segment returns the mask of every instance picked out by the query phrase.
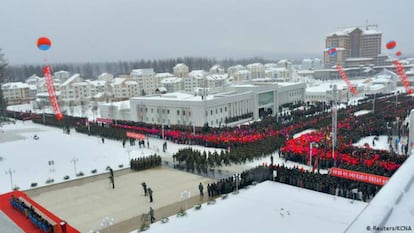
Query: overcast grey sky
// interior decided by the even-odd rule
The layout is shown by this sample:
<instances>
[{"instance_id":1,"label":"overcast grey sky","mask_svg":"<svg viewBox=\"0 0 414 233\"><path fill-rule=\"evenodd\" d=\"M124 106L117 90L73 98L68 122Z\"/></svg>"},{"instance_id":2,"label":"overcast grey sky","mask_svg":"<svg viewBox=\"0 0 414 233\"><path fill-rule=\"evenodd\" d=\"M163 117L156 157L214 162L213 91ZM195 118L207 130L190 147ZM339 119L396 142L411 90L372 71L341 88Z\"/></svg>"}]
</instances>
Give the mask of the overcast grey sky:
<instances>
[{"instance_id":1,"label":"overcast grey sky","mask_svg":"<svg viewBox=\"0 0 414 233\"><path fill-rule=\"evenodd\" d=\"M343 2L331 0L148 0L0 0L0 47L11 64L34 63L42 63L46 58L50 63L65 62L87 62L128 60L185 56L204 56L220 58L230 57L234 58L258 56L269 58L277 58L290 54L315 54L321 56L325 38L328 33L336 31L338 27L365 25L367 19L371 24L378 24L378 30L383 32L383 44L392 39L398 41L397 49L406 54L414 54L414 0L345 0ZM52 48L46 52L38 50L36 46L37 37L46 36L52 40ZM383 46L383 52L390 52Z\"/></svg>"}]
</instances>

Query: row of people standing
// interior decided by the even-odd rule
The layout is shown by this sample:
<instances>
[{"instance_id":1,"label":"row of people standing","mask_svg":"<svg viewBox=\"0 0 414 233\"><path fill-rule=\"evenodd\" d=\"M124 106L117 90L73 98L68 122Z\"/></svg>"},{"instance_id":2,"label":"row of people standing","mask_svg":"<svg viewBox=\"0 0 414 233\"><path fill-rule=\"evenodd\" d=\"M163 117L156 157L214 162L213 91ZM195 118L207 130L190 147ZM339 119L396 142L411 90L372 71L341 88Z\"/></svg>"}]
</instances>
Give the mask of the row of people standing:
<instances>
[{"instance_id":1,"label":"row of people standing","mask_svg":"<svg viewBox=\"0 0 414 233\"><path fill-rule=\"evenodd\" d=\"M147 169L159 166L161 166L161 156L155 154L150 156L145 157L141 157L133 159L130 160L130 168L138 171Z\"/></svg>"}]
</instances>

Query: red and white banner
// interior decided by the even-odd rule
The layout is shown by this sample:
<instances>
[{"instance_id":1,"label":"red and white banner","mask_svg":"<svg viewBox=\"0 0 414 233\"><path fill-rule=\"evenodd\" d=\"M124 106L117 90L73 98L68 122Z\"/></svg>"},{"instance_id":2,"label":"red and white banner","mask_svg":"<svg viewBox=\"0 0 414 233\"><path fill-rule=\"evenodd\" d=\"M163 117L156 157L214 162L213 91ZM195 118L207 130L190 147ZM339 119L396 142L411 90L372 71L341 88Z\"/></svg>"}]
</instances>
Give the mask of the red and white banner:
<instances>
[{"instance_id":1,"label":"red and white banner","mask_svg":"<svg viewBox=\"0 0 414 233\"><path fill-rule=\"evenodd\" d=\"M96 122L99 122L108 124L112 124L113 120L112 119L100 118L96 118Z\"/></svg>"},{"instance_id":2,"label":"red and white banner","mask_svg":"<svg viewBox=\"0 0 414 233\"><path fill-rule=\"evenodd\" d=\"M395 68L397 73L399 76L401 80L401 82L404 86L407 94L411 94L414 93L414 92L409 82L403 66L401 62L399 60L395 59L393 62Z\"/></svg>"},{"instance_id":3,"label":"red and white banner","mask_svg":"<svg viewBox=\"0 0 414 233\"><path fill-rule=\"evenodd\" d=\"M342 67L343 66L337 65L336 68L341 76L342 76L343 79L348 86L352 94L357 94L356 89L352 84L347 77L347 76Z\"/></svg>"},{"instance_id":4,"label":"red and white banner","mask_svg":"<svg viewBox=\"0 0 414 233\"><path fill-rule=\"evenodd\" d=\"M134 138L141 140L144 140L145 139L145 135L143 134L131 132L126 132L127 137Z\"/></svg>"},{"instance_id":5,"label":"red and white banner","mask_svg":"<svg viewBox=\"0 0 414 233\"><path fill-rule=\"evenodd\" d=\"M331 168L330 171L330 175L346 179L354 180L362 182L369 183L382 186L386 184L389 179L389 177L380 176L366 173L348 170L344 169L336 168Z\"/></svg>"},{"instance_id":6,"label":"red and white banner","mask_svg":"<svg viewBox=\"0 0 414 233\"><path fill-rule=\"evenodd\" d=\"M57 119L60 120L63 118L61 111L56 95L55 89L54 87L52 74L50 65L43 67L43 72L45 79L50 101L54 112Z\"/></svg>"}]
</instances>

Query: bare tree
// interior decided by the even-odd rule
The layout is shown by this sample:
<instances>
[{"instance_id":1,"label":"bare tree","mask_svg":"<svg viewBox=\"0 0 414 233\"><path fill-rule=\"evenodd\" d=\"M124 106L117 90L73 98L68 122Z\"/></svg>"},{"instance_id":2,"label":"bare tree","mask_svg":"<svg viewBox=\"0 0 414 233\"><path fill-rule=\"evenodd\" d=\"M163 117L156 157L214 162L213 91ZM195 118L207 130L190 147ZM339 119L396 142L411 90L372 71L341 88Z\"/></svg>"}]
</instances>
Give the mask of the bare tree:
<instances>
[{"instance_id":1,"label":"bare tree","mask_svg":"<svg viewBox=\"0 0 414 233\"><path fill-rule=\"evenodd\" d=\"M2 88L1 90L1 85L6 82L6 72L7 62L5 57L0 48L0 119L5 116L6 104L6 102L4 98Z\"/></svg>"}]
</instances>

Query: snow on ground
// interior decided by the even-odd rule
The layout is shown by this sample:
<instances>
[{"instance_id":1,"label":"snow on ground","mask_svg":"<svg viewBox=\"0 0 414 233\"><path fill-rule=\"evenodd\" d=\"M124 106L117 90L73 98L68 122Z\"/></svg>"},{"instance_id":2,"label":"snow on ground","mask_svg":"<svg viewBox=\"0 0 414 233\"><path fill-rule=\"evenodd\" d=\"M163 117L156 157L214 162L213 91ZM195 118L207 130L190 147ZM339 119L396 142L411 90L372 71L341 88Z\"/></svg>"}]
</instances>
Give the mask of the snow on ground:
<instances>
[{"instance_id":1,"label":"snow on ground","mask_svg":"<svg viewBox=\"0 0 414 233\"><path fill-rule=\"evenodd\" d=\"M375 145L372 144L375 136L369 136L361 139L356 143L352 144L355 146L360 147L365 147L364 144L367 143L372 149L385 150L389 151L389 145L387 142L387 137L389 136L386 136L382 135L384 136L380 136L377 138L379 139L374 141Z\"/></svg>"},{"instance_id":2,"label":"snow on ground","mask_svg":"<svg viewBox=\"0 0 414 233\"><path fill-rule=\"evenodd\" d=\"M367 114L371 112L372 111L366 110L359 110L361 111L354 112L354 116L358 116Z\"/></svg>"},{"instance_id":3,"label":"snow on ground","mask_svg":"<svg viewBox=\"0 0 414 233\"><path fill-rule=\"evenodd\" d=\"M305 134L306 134L316 131L315 129L307 129L305 130L300 132L293 135L293 137L294 139L299 137Z\"/></svg>"},{"instance_id":4,"label":"snow on ground","mask_svg":"<svg viewBox=\"0 0 414 233\"><path fill-rule=\"evenodd\" d=\"M200 210L191 209L187 212L187 216L181 217L172 216L166 224L159 221L153 224L146 232L151 233L164 232L197 233L212 232L236 232L240 233L249 232L279 232L288 233L307 232L328 233L343 232L346 228L365 207L366 203L358 201L353 202L348 199L343 198L321 193L271 181L268 181L255 186L251 186L247 189L241 189L238 195L229 194L227 199L218 198L216 204L212 205L203 204ZM154 216L158 219L166 216L158 216L156 210Z\"/></svg>"},{"instance_id":5,"label":"snow on ground","mask_svg":"<svg viewBox=\"0 0 414 233\"><path fill-rule=\"evenodd\" d=\"M150 146L151 149L146 148L140 149L138 146L130 147L128 142L124 149L121 142L105 139L105 143L102 143L101 138L79 134L72 130L70 135L63 134L62 130L54 127L49 127L29 122L16 121L16 124L3 125L0 131L0 170L3 175L0 176L0 193L4 193L10 191L12 186L16 186L23 190L30 189L31 183L35 182L38 183L38 187L46 185L45 181L50 178L54 179L54 183L66 181L62 178L67 175L72 179L75 179L75 163L76 165L76 173L82 172L87 176L94 175L90 172L97 168L97 174L107 172L105 167L110 166L115 170L119 169L121 163L124 167L129 167L129 160L136 157L147 156L157 153L161 155L164 160L172 161L171 155L180 149L188 146L167 142L168 153L162 153L162 146L163 140L153 138L149 138ZM199 146L192 146L194 149L210 151L221 150L213 148L206 148ZM39 140L32 139L35 134L39 136ZM49 165L49 161L53 161L54 165Z\"/></svg>"}]
</instances>

